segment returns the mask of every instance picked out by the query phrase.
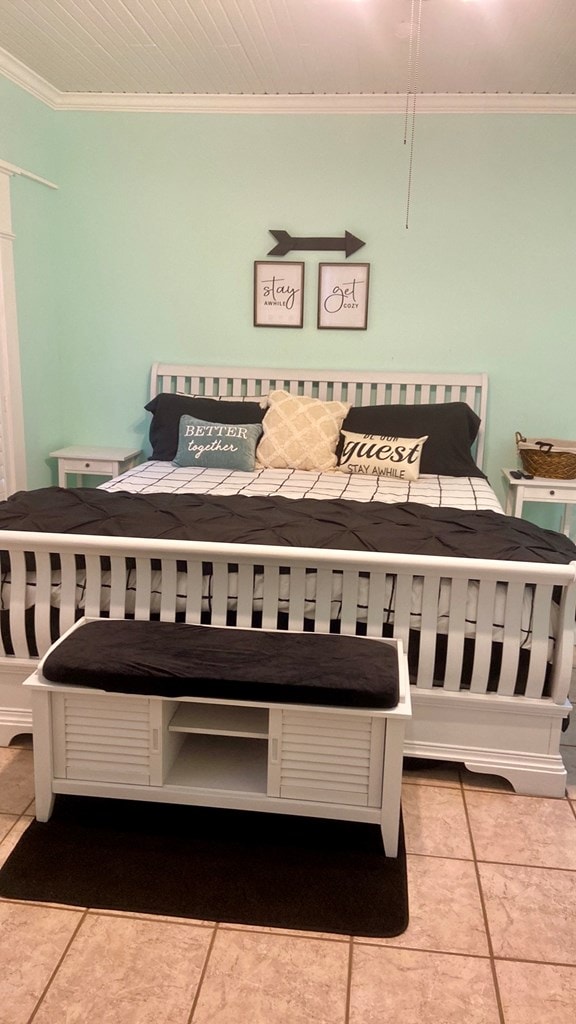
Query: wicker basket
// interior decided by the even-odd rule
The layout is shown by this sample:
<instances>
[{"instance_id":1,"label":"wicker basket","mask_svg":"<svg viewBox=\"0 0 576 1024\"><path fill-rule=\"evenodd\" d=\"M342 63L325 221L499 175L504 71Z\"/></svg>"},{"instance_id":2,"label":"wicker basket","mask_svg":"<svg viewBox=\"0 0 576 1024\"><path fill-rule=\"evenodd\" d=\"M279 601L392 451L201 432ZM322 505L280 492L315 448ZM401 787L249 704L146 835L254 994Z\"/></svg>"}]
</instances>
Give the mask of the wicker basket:
<instances>
[{"instance_id":1,"label":"wicker basket","mask_svg":"<svg viewBox=\"0 0 576 1024\"><path fill-rule=\"evenodd\" d=\"M516 431L516 441L518 452L523 468L526 472L539 477L558 479L569 479L576 478L576 441L568 441L550 438L526 438Z\"/></svg>"}]
</instances>

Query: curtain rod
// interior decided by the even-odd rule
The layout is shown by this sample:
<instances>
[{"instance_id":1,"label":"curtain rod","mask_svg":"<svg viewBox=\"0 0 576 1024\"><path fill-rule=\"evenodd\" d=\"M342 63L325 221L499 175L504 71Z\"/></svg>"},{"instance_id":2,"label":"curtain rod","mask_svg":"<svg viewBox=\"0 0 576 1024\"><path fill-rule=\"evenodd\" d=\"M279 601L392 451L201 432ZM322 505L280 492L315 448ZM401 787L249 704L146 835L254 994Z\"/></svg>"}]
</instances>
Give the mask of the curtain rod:
<instances>
[{"instance_id":1,"label":"curtain rod","mask_svg":"<svg viewBox=\"0 0 576 1024\"><path fill-rule=\"evenodd\" d=\"M17 166L2 160L0 160L0 172L4 172L13 175L18 175L23 176L40 183L52 189L58 189L57 185L43 178Z\"/></svg>"}]
</instances>

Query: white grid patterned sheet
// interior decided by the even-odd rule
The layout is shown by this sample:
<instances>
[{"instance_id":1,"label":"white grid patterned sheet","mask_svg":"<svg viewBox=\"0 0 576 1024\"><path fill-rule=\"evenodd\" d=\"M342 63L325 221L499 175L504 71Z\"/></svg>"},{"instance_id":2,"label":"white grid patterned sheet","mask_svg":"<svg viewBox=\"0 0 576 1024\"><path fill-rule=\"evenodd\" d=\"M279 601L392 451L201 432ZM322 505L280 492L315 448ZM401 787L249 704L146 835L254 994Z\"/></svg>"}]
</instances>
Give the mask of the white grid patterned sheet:
<instances>
[{"instance_id":1,"label":"white grid patterned sheet","mask_svg":"<svg viewBox=\"0 0 576 1024\"><path fill-rule=\"evenodd\" d=\"M308 471L265 469L250 472L210 469L176 468L170 462L148 461L101 485L101 489L134 493L169 493L259 496L276 495L288 498L343 499L392 503L415 502L434 507L449 507L475 511L487 510L504 513L499 501L487 480L480 478L422 475L416 482L400 481L378 476L340 473L319 473Z\"/></svg>"}]
</instances>

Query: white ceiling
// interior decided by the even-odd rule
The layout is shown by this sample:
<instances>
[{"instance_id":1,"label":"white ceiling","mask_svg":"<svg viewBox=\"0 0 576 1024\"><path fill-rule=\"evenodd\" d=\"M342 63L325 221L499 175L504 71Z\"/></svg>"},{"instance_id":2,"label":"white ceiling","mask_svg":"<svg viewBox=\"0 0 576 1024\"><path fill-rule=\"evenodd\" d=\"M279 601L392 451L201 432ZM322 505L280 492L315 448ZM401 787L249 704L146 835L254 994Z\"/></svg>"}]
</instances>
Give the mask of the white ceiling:
<instances>
[{"instance_id":1,"label":"white ceiling","mask_svg":"<svg viewBox=\"0 0 576 1024\"><path fill-rule=\"evenodd\" d=\"M426 99L430 109L509 109L519 107L576 111L576 0L0 0L0 72L54 107L148 109L264 109L398 109L409 88ZM420 45L415 24L421 8Z\"/></svg>"}]
</instances>

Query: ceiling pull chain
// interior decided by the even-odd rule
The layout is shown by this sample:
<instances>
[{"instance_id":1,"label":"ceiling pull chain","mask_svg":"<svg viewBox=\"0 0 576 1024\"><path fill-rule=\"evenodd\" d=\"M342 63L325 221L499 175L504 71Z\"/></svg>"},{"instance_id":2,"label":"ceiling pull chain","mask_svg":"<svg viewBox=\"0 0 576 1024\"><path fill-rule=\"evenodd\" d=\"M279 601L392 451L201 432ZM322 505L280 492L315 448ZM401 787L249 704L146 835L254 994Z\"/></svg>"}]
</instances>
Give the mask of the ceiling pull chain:
<instances>
[{"instance_id":1,"label":"ceiling pull chain","mask_svg":"<svg viewBox=\"0 0 576 1024\"><path fill-rule=\"evenodd\" d=\"M410 74L409 92L407 98L407 109L406 122L408 121L408 111L410 95L412 99L410 145L406 213L406 230L409 226L409 219L412 185L413 160L415 131L416 99L417 82L419 67L420 41L422 6L423 0L418 0L418 13L416 27L414 23L414 0L413 0L410 39L410 50L409 54ZM412 59L412 38L414 34L416 28L416 43L414 56ZM406 125L404 143L407 141L407 123Z\"/></svg>"},{"instance_id":2,"label":"ceiling pull chain","mask_svg":"<svg viewBox=\"0 0 576 1024\"><path fill-rule=\"evenodd\" d=\"M409 39L408 66L408 85L406 97L406 102L404 126L404 137L403 141L406 145L408 134L408 125L410 102L410 97L412 89L413 57L413 49L414 27L415 20L414 16L416 0L411 0L410 28Z\"/></svg>"}]
</instances>

